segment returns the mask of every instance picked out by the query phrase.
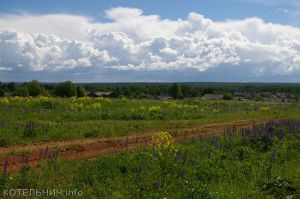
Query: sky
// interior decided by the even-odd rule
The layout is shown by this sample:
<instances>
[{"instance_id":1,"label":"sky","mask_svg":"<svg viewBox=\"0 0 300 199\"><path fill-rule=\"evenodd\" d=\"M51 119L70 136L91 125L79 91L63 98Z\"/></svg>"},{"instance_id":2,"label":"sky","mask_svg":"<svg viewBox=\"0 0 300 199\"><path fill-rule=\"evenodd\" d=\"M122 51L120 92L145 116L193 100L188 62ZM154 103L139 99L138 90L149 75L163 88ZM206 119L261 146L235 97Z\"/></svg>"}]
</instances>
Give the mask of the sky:
<instances>
[{"instance_id":1,"label":"sky","mask_svg":"<svg viewBox=\"0 0 300 199\"><path fill-rule=\"evenodd\" d=\"M70 80L74 82L300 82L300 0L166 0L162 1L154 0L38 0L0 0L0 80L21 82L35 79L44 82L54 82Z\"/></svg>"}]
</instances>

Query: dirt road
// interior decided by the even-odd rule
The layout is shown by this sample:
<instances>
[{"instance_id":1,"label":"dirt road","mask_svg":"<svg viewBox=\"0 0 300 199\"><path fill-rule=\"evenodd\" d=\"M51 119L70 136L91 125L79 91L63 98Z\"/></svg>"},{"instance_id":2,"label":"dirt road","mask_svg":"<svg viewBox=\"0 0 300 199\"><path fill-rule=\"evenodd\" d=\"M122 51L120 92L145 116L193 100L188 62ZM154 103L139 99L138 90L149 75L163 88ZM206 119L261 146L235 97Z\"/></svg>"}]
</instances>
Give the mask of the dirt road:
<instances>
[{"instance_id":1,"label":"dirt road","mask_svg":"<svg viewBox=\"0 0 300 199\"><path fill-rule=\"evenodd\" d=\"M149 145L151 142L151 138L154 132L147 133L130 135L126 137L106 138L82 139L70 141L60 141L44 143L40 143L26 146L12 146L4 148L0 148L0 160L2 171L6 170L6 172L16 172L24 165L28 164L33 167L36 167L41 160L47 160L58 157L66 160L89 159L104 154L111 154L127 150L134 151L137 146L143 147ZM232 121L232 122L208 124L204 125L195 126L188 128L188 127L172 129L166 129L173 134L176 142L180 142L201 136L205 136L218 135L223 133L225 128L234 128L238 129L250 127L253 125L253 121ZM258 124L265 122L263 121L255 122Z\"/></svg>"}]
</instances>

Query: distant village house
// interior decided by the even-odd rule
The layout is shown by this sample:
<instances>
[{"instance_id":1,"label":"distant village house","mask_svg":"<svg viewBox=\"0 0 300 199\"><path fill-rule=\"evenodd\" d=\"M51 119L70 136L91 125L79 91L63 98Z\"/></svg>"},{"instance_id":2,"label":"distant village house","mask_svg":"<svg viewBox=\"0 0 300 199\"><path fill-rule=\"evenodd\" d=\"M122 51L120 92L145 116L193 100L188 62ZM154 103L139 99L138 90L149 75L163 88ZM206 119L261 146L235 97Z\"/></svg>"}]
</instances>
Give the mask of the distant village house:
<instances>
[{"instance_id":1,"label":"distant village house","mask_svg":"<svg viewBox=\"0 0 300 199\"><path fill-rule=\"evenodd\" d=\"M102 97L109 97L107 98L112 97L113 97L113 92L89 92L87 96L95 98Z\"/></svg>"},{"instance_id":2,"label":"distant village house","mask_svg":"<svg viewBox=\"0 0 300 199\"><path fill-rule=\"evenodd\" d=\"M201 99L206 100L222 100L223 99L223 95L219 94L207 94L203 95Z\"/></svg>"}]
</instances>

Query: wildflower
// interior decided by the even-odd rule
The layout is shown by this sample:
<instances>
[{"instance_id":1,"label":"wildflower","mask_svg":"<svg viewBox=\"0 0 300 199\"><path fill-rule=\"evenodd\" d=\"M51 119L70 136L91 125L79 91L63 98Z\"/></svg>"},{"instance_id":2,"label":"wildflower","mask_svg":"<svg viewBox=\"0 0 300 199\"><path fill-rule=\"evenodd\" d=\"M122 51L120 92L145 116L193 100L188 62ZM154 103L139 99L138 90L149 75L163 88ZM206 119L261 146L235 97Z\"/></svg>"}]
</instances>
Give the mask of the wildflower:
<instances>
[{"instance_id":1,"label":"wildflower","mask_svg":"<svg viewBox=\"0 0 300 199\"><path fill-rule=\"evenodd\" d=\"M151 108L150 106L148 110L152 112L155 111L160 111L161 109L161 107L159 106L151 106Z\"/></svg>"},{"instance_id":2,"label":"wildflower","mask_svg":"<svg viewBox=\"0 0 300 199\"><path fill-rule=\"evenodd\" d=\"M83 103L73 103L70 105L71 109L72 110L82 110L83 108Z\"/></svg>"},{"instance_id":3,"label":"wildflower","mask_svg":"<svg viewBox=\"0 0 300 199\"><path fill-rule=\"evenodd\" d=\"M101 104L99 103L95 103L91 105L92 109L95 110L100 110L101 108Z\"/></svg>"},{"instance_id":4,"label":"wildflower","mask_svg":"<svg viewBox=\"0 0 300 199\"><path fill-rule=\"evenodd\" d=\"M14 96L13 99L16 100L20 100L23 99L19 96Z\"/></svg>"},{"instance_id":5,"label":"wildflower","mask_svg":"<svg viewBox=\"0 0 300 199\"><path fill-rule=\"evenodd\" d=\"M6 98L2 98L4 99L0 99L0 104L5 106L9 105L9 100Z\"/></svg>"},{"instance_id":6,"label":"wildflower","mask_svg":"<svg viewBox=\"0 0 300 199\"><path fill-rule=\"evenodd\" d=\"M213 109L213 113L218 113L220 111L217 109Z\"/></svg>"},{"instance_id":7,"label":"wildflower","mask_svg":"<svg viewBox=\"0 0 300 199\"><path fill-rule=\"evenodd\" d=\"M260 107L260 110L264 112L266 112L270 111L270 107L264 106L266 107Z\"/></svg>"},{"instance_id":8,"label":"wildflower","mask_svg":"<svg viewBox=\"0 0 300 199\"><path fill-rule=\"evenodd\" d=\"M273 162L275 159L276 152L275 149L272 149L272 152L269 162Z\"/></svg>"},{"instance_id":9,"label":"wildflower","mask_svg":"<svg viewBox=\"0 0 300 199\"><path fill-rule=\"evenodd\" d=\"M49 98L44 96L38 96L37 100L44 102L50 101L49 100Z\"/></svg>"},{"instance_id":10,"label":"wildflower","mask_svg":"<svg viewBox=\"0 0 300 199\"><path fill-rule=\"evenodd\" d=\"M71 96L71 99L73 102L77 100L77 98L73 96L72 98Z\"/></svg>"},{"instance_id":11,"label":"wildflower","mask_svg":"<svg viewBox=\"0 0 300 199\"><path fill-rule=\"evenodd\" d=\"M104 98L104 101L110 103L112 103L112 99L108 98Z\"/></svg>"},{"instance_id":12,"label":"wildflower","mask_svg":"<svg viewBox=\"0 0 300 199\"><path fill-rule=\"evenodd\" d=\"M171 135L167 132L160 132L152 136L152 139L151 146L153 146L155 150L157 150L160 156L162 156L162 151L166 149L167 149L173 154L175 154L177 151L177 149L175 145L175 142Z\"/></svg>"},{"instance_id":13,"label":"wildflower","mask_svg":"<svg viewBox=\"0 0 300 199\"><path fill-rule=\"evenodd\" d=\"M141 176L142 168L140 165L137 169L136 173L135 180L136 183L140 182Z\"/></svg>"},{"instance_id":14,"label":"wildflower","mask_svg":"<svg viewBox=\"0 0 300 199\"><path fill-rule=\"evenodd\" d=\"M145 110L147 108L144 106L140 106L141 111L142 110Z\"/></svg>"},{"instance_id":15,"label":"wildflower","mask_svg":"<svg viewBox=\"0 0 300 199\"><path fill-rule=\"evenodd\" d=\"M161 182L162 181L158 180L156 182L156 187L159 188L161 187Z\"/></svg>"},{"instance_id":16,"label":"wildflower","mask_svg":"<svg viewBox=\"0 0 300 199\"><path fill-rule=\"evenodd\" d=\"M178 104L174 102L173 102L171 103L170 103L169 107L172 108L176 109L180 109L184 107L180 104Z\"/></svg>"}]
</instances>

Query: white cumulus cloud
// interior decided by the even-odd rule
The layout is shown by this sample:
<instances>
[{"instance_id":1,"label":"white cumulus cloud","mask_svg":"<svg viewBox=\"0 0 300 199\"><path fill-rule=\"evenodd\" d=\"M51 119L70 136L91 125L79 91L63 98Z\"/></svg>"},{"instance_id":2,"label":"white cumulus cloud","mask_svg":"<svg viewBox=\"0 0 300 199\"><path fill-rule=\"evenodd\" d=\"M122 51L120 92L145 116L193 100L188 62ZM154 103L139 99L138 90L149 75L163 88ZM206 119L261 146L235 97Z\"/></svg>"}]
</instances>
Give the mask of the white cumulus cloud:
<instances>
[{"instance_id":1,"label":"white cumulus cloud","mask_svg":"<svg viewBox=\"0 0 300 199\"><path fill-rule=\"evenodd\" d=\"M110 9L105 12L108 22L96 22L88 17L65 14L37 15L1 15L0 22L0 73L27 72L39 72L46 73L57 72L70 74L97 73L108 70L112 71L178 71L177 75L184 71L197 71L201 73L212 70L230 70L234 73L242 73L247 76L282 75L300 74L300 29L296 27L263 22L260 18L249 18L242 20L229 20L216 22L197 13L190 13L185 20L181 19L175 20L162 19L157 15L144 15L141 9L119 7Z\"/></svg>"}]
</instances>

